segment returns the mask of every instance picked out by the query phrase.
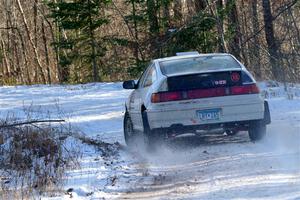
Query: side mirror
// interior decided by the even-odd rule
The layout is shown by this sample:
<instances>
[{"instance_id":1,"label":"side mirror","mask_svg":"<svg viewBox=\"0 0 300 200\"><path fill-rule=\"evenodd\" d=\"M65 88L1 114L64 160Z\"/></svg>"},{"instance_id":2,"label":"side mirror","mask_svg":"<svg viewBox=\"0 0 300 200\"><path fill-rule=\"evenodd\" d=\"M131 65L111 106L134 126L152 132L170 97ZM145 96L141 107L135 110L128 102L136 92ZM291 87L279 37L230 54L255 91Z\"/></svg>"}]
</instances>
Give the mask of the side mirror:
<instances>
[{"instance_id":1,"label":"side mirror","mask_svg":"<svg viewBox=\"0 0 300 200\"><path fill-rule=\"evenodd\" d=\"M136 89L136 85L137 86L134 80L131 80L123 82L123 88L126 89Z\"/></svg>"}]
</instances>

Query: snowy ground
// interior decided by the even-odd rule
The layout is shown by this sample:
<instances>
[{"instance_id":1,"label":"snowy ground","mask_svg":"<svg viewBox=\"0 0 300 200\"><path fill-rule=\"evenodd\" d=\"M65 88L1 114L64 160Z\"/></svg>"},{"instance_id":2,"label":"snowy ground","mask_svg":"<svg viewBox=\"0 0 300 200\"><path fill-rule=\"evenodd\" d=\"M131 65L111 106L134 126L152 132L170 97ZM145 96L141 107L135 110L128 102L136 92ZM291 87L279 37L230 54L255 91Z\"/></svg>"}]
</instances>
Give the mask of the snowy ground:
<instances>
[{"instance_id":1,"label":"snowy ground","mask_svg":"<svg viewBox=\"0 0 300 200\"><path fill-rule=\"evenodd\" d=\"M141 149L129 150L124 143L122 128L122 122L124 107L124 102L130 91L122 90L120 83L104 83L67 86L36 86L0 87L0 115L2 119L9 113L13 113L18 117L22 118L24 108L30 108L31 115L43 113L54 118L63 117L69 121L74 127L83 132L89 137L107 142L116 148L116 152L105 156L96 148L83 144L77 144L83 155L80 161L82 168L68 171L65 178L65 190L72 189L72 199L252 199L300 199L300 97L288 101L282 88L267 89L273 97L269 99L272 118L272 123L268 128L268 134L265 140L255 144L250 142L247 134L243 132L231 137L222 135L204 135L198 138L192 137L178 138L157 150L157 153L146 153ZM57 197L42 197L46 199L70 199L70 193ZM293 88L292 93L300 92L300 88ZM121 143L121 148L116 147L115 142ZM261 84L261 88L266 88L265 84Z\"/></svg>"}]
</instances>

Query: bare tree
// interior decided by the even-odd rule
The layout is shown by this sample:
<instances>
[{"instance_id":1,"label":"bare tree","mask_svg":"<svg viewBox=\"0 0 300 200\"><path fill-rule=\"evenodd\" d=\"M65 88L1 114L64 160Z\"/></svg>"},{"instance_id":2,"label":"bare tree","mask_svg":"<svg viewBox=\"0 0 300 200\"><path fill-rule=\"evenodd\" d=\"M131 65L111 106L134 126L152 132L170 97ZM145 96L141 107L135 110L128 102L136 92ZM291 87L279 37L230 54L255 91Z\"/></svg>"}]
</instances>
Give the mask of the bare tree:
<instances>
[{"instance_id":1,"label":"bare tree","mask_svg":"<svg viewBox=\"0 0 300 200\"><path fill-rule=\"evenodd\" d=\"M251 63L255 70L255 74L258 79L261 79L262 77L261 67L260 58L260 49L256 46L259 45L259 41L258 36L255 36L253 39L253 43L251 44L253 55L251 58ZM253 33L257 33L259 30L259 24L257 8L257 0L252 0L251 3L251 7L252 15L251 19L252 25Z\"/></svg>"},{"instance_id":2,"label":"bare tree","mask_svg":"<svg viewBox=\"0 0 300 200\"><path fill-rule=\"evenodd\" d=\"M223 5L223 0L218 0L213 4L208 2L210 1L206 0L207 4L209 7L211 14L215 17L217 30L219 43L219 52L228 52L228 48L225 39L224 23L223 16L220 15L219 11L223 9L224 3Z\"/></svg>"},{"instance_id":3,"label":"bare tree","mask_svg":"<svg viewBox=\"0 0 300 200\"><path fill-rule=\"evenodd\" d=\"M39 72L43 83L47 83L46 82L45 74L44 74L42 65L39 54L37 48L37 47L34 42L32 37L31 32L28 25L26 17L24 13L23 8L20 2L20 0L16 0L17 2L17 6L20 13L22 17L23 22L25 27L26 32L29 39L30 44L33 49L34 53L34 57L37 65L38 67Z\"/></svg>"},{"instance_id":4,"label":"bare tree","mask_svg":"<svg viewBox=\"0 0 300 200\"><path fill-rule=\"evenodd\" d=\"M262 0L263 10L264 19L264 23L265 35L268 48L269 56L270 61L272 69L272 73L275 79L280 80L283 74L282 73L282 69L279 67L281 67L278 61L279 57L279 49L278 44L276 41L274 30L273 22L273 18L271 10L270 0Z\"/></svg>"},{"instance_id":5,"label":"bare tree","mask_svg":"<svg viewBox=\"0 0 300 200\"><path fill-rule=\"evenodd\" d=\"M226 2L230 8L229 16L229 26L233 29L232 38L233 38L231 42L230 40L229 46L230 52L236 57L240 60L241 58L241 36L240 23L239 21L237 8L235 0L230 0Z\"/></svg>"}]
</instances>

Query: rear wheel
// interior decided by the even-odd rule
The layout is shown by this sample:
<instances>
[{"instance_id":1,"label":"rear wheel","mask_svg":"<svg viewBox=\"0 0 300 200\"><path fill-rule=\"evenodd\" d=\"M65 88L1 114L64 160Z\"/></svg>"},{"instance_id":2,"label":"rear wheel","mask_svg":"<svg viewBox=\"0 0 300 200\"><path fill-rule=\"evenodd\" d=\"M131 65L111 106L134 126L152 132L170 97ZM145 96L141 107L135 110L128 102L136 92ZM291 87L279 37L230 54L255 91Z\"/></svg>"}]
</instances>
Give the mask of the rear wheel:
<instances>
[{"instance_id":1,"label":"rear wheel","mask_svg":"<svg viewBox=\"0 0 300 200\"><path fill-rule=\"evenodd\" d=\"M159 130L151 130L149 124L147 114L144 110L142 113L143 123L144 132L143 133L144 139L144 143L148 151L153 151L158 145L159 144L163 141L162 135L161 135Z\"/></svg>"},{"instance_id":2,"label":"rear wheel","mask_svg":"<svg viewBox=\"0 0 300 200\"><path fill-rule=\"evenodd\" d=\"M132 146L134 142L135 136L136 136L134 131L132 123L129 115L128 112L126 112L124 118L124 135L125 141L128 146Z\"/></svg>"},{"instance_id":3,"label":"rear wheel","mask_svg":"<svg viewBox=\"0 0 300 200\"><path fill-rule=\"evenodd\" d=\"M258 141L264 138L266 134L266 124L261 120L259 121L258 121L251 123L248 131L249 135L251 141L256 142L254 141Z\"/></svg>"}]
</instances>

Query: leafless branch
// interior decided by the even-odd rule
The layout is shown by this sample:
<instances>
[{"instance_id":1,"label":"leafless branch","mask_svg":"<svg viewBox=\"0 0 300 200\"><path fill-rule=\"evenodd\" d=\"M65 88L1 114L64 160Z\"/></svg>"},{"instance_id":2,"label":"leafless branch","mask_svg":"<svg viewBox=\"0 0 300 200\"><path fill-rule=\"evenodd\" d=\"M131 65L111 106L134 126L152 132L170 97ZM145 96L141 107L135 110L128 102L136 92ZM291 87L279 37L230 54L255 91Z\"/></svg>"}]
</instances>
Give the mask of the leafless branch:
<instances>
[{"instance_id":1,"label":"leafless branch","mask_svg":"<svg viewBox=\"0 0 300 200\"><path fill-rule=\"evenodd\" d=\"M34 120L30 121L22 122L11 124L5 124L0 126L0 130L2 128L8 128L17 126L30 125L38 123L56 123L65 122L65 120L55 119L57 120Z\"/></svg>"},{"instance_id":2,"label":"leafless branch","mask_svg":"<svg viewBox=\"0 0 300 200\"><path fill-rule=\"evenodd\" d=\"M294 0L294 1L284 6L284 8L278 12L275 16L274 15L272 20L274 21L282 14L286 11L288 10L295 5L298 1L299 0ZM241 46L243 46L248 42L254 38L258 35L264 30L264 26L262 26L258 31L251 36L246 39L241 44Z\"/></svg>"}]
</instances>

